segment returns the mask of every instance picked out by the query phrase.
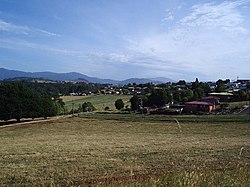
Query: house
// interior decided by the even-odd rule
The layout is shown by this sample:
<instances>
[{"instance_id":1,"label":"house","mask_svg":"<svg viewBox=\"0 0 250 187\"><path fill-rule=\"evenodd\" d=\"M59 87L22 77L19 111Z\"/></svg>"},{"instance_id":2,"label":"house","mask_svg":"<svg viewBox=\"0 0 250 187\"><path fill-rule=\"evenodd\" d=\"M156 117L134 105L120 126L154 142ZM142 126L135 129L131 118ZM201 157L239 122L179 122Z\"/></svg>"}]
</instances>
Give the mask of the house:
<instances>
[{"instance_id":1,"label":"house","mask_svg":"<svg viewBox=\"0 0 250 187\"><path fill-rule=\"evenodd\" d=\"M215 96L208 96L203 98L202 97L202 101L209 102L207 103L212 103L214 105L219 105L220 104L219 99L220 101L220 98Z\"/></svg>"},{"instance_id":2,"label":"house","mask_svg":"<svg viewBox=\"0 0 250 187\"><path fill-rule=\"evenodd\" d=\"M215 104L203 101L192 101L190 102L186 102L185 105L185 111L188 113L206 112L210 112L214 110L215 110Z\"/></svg>"},{"instance_id":3,"label":"house","mask_svg":"<svg viewBox=\"0 0 250 187\"><path fill-rule=\"evenodd\" d=\"M209 93L210 96L212 96L220 98L221 103L222 102L226 102L230 101L233 96L233 94L232 93L222 92L220 93Z\"/></svg>"}]
</instances>

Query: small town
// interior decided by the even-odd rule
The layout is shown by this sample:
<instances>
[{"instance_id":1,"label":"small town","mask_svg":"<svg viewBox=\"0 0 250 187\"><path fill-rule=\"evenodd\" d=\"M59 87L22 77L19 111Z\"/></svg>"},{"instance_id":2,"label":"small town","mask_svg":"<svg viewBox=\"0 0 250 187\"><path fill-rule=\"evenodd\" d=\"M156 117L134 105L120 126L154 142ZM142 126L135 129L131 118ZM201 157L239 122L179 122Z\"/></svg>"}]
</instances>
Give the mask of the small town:
<instances>
[{"instance_id":1,"label":"small town","mask_svg":"<svg viewBox=\"0 0 250 187\"><path fill-rule=\"evenodd\" d=\"M83 92L74 92L68 93L72 96L85 96L90 95L94 96L103 95L133 95L137 97L138 107L132 109L134 112L134 109L141 111L142 108L144 114L244 114L248 114L248 104L249 94L250 80L245 79L241 80L241 79L231 82L229 79L225 80L219 80L216 82L199 82L197 78L196 81L187 83L183 79L175 83L167 82L169 83L156 84L152 83L140 84L136 84L136 83L120 86L109 85L95 92L81 93ZM148 103L148 100L144 101L145 97L163 90L165 95L163 100L159 97L158 99L164 102L159 104ZM240 102L245 100L245 105L237 106L230 108L228 102ZM74 84L78 84L76 81Z\"/></svg>"}]
</instances>

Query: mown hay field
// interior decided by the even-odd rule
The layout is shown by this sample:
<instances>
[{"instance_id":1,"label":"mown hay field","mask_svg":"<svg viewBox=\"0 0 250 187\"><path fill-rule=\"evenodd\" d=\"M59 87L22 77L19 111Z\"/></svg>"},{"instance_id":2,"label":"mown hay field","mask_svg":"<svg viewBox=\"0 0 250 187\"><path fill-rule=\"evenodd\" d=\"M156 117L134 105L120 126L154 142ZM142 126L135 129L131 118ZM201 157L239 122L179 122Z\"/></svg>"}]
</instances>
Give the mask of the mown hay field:
<instances>
[{"instance_id":1,"label":"mown hay field","mask_svg":"<svg viewBox=\"0 0 250 187\"><path fill-rule=\"evenodd\" d=\"M72 103L74 103L74 106L76 110L80 104L81 105L85 102L91 102L93 105L97 110L98 111L104 111L105 109L105 107L109 107L110 110L115 111L115 101L118 99L122 99L125 105L130 107L130 103L129 101L132 96L130 95L93 95L89 96L63 96L62 98L65 103L66 107L69 111L72 109Z\"/></svg>"},{"instance_id":2,"label":"mown hay field","mask_svg":"<svg viewBox=\"0 0 250 187\"><path fill-rule=\"evenodd\" d=\"M0 186L126 186L246 186L250 186L250 125L246 123L212 123L180 123L180 127L176 122L156 122L104 120L80 118L75 117L35 123L0 128Z\"/></svg>"}]
</instances>

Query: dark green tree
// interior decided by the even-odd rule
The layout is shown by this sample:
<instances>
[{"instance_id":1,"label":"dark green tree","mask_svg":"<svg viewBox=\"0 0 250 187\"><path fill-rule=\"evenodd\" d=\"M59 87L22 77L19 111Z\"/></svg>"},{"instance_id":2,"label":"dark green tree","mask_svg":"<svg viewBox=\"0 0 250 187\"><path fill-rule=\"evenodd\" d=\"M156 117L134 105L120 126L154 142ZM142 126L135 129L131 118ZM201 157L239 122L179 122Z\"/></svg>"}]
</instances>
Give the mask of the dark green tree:
<instances>
[{"instance_id":1,"label":"dark green tree","mask_svg":"<svg viewBox=\"0 0 250 187\"><path fill-rule=\"evenodd\" d=\"M139 105L140 103L138 95L134 95L130 100L131 105L131 109L132 111L136 111L139 110Z\"/></svg>"},{"instance_id":2,"label":"dark green tree","mask_svg":"<svg viewBox=\"0 0 250 187\"><path fill-rule=\"evenodd\" d=\"M131 110L134 111L139 111L142 104L143 106L144 107L150 106L148 104L148 96L146 95L134 95L130 100L131 106Z\"/></svg>"},{"instance_id":3,"label":"dark green tree","mask_svg":"<svg viewBox=\"0 0 250 187\"><path fill-rule=\"evenodd\" d=\"M42 97L36 92L30 89L30 88L25 85L21 83L1 83L0 86L0 119L3 120L15 119L19 122L21 118L29 118L53 116L58 114L57 106L56 102L52 101L51 97L48 97L45 99Z\"/></svg>"},{"instance_id":4,"label":"dark green tree","mask_svg":"<svg viewBox=\"0 0 250 187\"><path fill-rule=\"evenodd\" d=\"M227 81L229 80L224 81L220 79L216 82L216 85L215 92L219 92L217 93L224 92L226 90L225 83L229 82Z\"/></svg>"},{"instance_id":5,"label":"dark green tree","mask_svg":"<svg viewBox=\"0 0 250 187\"><path fill-rule=\"evenodd\" d=\"M42 117L46 118L49 117L57 115L59 112L59 107L58 103L57 103L53 101L52 100L51 98L47 96L48 97L42 97L41 100L41 113Z\"/></svg>"},{"instance_id":6,"label":"dark green tree","mask_svg":"<svg viewBox=\"0 0 250 187\"><path fill-rule=\"evenodd\" d=\"M160 89L162 90L154 90L152 94L148 97L148 102L149 106L155 106L159 107L164 106L164 105L172 100L172 96L171 96L170 92L165 92L167 91Z\"/></svg>"},{"instance_id":7,"label":"dark green tree","mask_svg":"<svg viewBox=\"0 0 250 187\"><path fill-rule=\"evenodd\" d=\"M186 81L184 80L178 80L180 81L176 84L181 85L186 85Z\"/></svg>"},{"instance_id":8,"label":"dark green tree","mask_svg":"<svg viewBox=\"0 0 250 187\"><path fill-rule=\"evenodd\" d=\"M120 110L124 108L124 103L122 99L117 99L115 102L115 106L117 110Z\"/></svg>"},{"instance_id":9,"label":"dark green tree","mask_svg":"<svg viewBox=\"0 0 250 187\"><path fill-rule=\"evenodd\" d=\"M82 104L82 108L83 112L91 112L96 110L96 109L91 102L85 102Z\"/></svg>"}]
</instances>

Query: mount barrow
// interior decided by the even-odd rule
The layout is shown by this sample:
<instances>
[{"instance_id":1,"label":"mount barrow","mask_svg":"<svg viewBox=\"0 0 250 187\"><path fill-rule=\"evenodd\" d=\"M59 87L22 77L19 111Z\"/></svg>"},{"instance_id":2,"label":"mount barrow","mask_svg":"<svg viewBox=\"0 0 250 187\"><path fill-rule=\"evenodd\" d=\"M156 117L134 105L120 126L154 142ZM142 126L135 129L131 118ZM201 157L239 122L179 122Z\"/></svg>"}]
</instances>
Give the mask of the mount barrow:
<instances>
[{"instance_id":1,"label":"mount barrow","mask_svg":"<svg viewBox=\"0 0 250 187\"><path fill-rule=\"evenodd\" d=\"M56 81L77 81L82 82L83 80L86 82L90 83L109 84L120 84L122 85L131 83L142 84L148 83L150 82L154 83L175 82L174 80L167 78L160 77L156 78L132 78L121 81L117 80L107 79L103 79L95 77L90 77L86 75L80 73L74 72L64 73L44 72L27 72L15 70L9 70L4 68L0 68L0 80L10 79L20 77L35 78L39 78L51 80Z\"/></svg>"}]
</instances>

